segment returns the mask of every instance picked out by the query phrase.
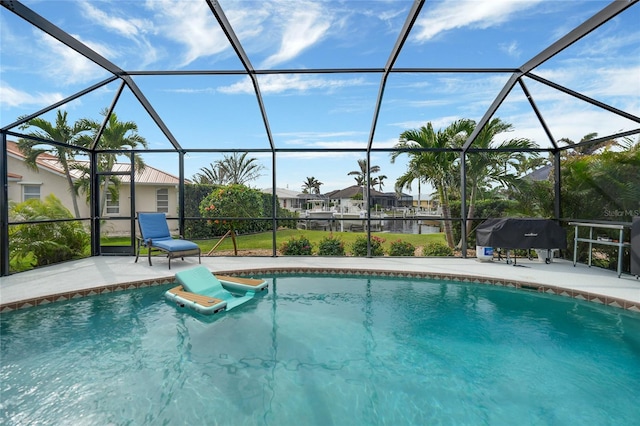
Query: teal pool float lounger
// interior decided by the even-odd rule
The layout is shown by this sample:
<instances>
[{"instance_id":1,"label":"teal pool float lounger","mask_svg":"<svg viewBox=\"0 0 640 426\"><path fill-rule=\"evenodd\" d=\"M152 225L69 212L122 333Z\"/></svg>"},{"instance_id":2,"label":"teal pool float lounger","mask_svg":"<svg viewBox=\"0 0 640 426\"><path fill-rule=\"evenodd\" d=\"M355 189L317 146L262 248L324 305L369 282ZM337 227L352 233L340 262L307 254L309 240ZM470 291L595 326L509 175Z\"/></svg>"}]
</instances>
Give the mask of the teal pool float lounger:
<instances>
[{"instance_id":1,"label":"teal pool float lounger","mask_svg":"<svg viewBox=\"0 0 640 426\"><path fill-rule=\"evenodd\" d=\"M200 313L210 315L225 310L230 310L252 299L257 291L264 291L267 287L267 283L263 280L230 277L226 276L217 277L203 265L192 269L176 273L176 279L180 285L169 290L164 295L169 300L175 302L180 306L190 308ZM228 290L238 293L245 293L241 296L236 296Z\"/></svg>"}]
</instances>

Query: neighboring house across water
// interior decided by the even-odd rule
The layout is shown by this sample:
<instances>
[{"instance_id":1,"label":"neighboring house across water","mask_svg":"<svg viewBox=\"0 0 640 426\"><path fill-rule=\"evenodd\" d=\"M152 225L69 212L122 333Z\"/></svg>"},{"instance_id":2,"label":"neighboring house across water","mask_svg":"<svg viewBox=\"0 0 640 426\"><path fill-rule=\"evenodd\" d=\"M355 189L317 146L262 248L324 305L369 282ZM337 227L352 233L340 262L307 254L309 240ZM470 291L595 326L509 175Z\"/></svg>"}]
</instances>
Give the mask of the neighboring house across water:
<instances>
[{"instance_id":1,"label":"neighboring house across water","mask_svg":"<svg viewBox=\"0 0 640 426\"><path fill-rule=\"evenodd\" d=\"M362 198L363 187L354 185L350 187L339 190L335 190L324 194L315 194L299 192L281 188L276 188L276 195L278 199L280 207L303 214L308 211L314 211L359 212L364 210L364 202ZM410 207L413 201L413 197L406 194L402 194L398 196L394 193L383 193L372 189L371 192L372 201L371 205L376 206L381 209L392 209L402 207ZM264 188L261 192L272 194L273 188Z\"/></svg>"},{"instance_id":2,"label":"neighboring house across water","mask_svg":"<svg viewBox=\"0 0 640 426\"><path fill-rule=\"evenodd\" d=\"M304 200L300 200L300 192L287 189L283 188L276 188L275 194L277 197L280 207L294 212L299 212L304 209ZM273 194L273 188L266 188L261 190L264 193Z\"/></svg>"},{"instance_id":3,"label":"neighboring house across water","mask_svg":"<svg viewBox=\"0 0 640 426\"><path fill-rule=\"evenodd\" d=\"M15 142L7 141L8 163L8 201L21 202L31 198L45 199L49 194L54 194L74 215L72 200L65 175L60 163L54 155L42 154L36 159L37 171L26 165L24 155L18 148ZM178 188L179 178L147 165L143 171L134 174L136 206L132 215L130 205L130 175L117 175L120 182L119 196L117 200L107 194L106 207L102 216L113 218L134 216L137 211L165 212L169 218L177 216ZM107 233L129 232L130 222L125 220L110 220L105 227ZM86 194L81 192L77 199L81 218L90 218L90 210L86 200ZM113 168L113 172L130 172L130 164L118 163ZM72 170L72 179L76 180L81 177L80 172ZM87 161L76 161L83 164L88 165ZM171 225L178 221L169 221Z\"/></svg>"},{"instance_id":4,"label":"neighboring house across water","mask_svg":"<svg viewBox=\"0 0 640 426\"><path fill-rule=\"evenodd\" d=\"M324 194L325 197L329 199L336 211L353 212L362 210L366 210L363 199L366 195L362 186L353 185L349 187ZM376 206L380 209L391 209L396 208L398 199L395 193L383 193L370 188L369 194L371 198L370 206Z\"/></svg>"}]
</instances>

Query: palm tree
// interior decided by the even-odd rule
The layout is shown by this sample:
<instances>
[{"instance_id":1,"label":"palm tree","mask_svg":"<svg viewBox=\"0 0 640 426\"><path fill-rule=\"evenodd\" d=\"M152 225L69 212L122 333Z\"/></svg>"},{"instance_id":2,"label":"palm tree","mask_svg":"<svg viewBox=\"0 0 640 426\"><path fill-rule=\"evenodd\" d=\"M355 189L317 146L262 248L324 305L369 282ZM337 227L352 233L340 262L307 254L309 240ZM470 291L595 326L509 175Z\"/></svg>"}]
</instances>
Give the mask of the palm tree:
<instances>
[{"instance_id":1,"label":"palm tree","mask_svg":"<svg viewBox=\"0 0 640 426\"><path fill-rule=\"evenodd\" d=\"M590 144L582 145L575 148L574 155L590 155L594 153L601 148L610 148L608 147L619 145L619 142L615 139L610 139ZM599 133L593 132L589 133L582 137L578 144L590 141L597 138L598 134ZM562 138L558 141L571 146L577 145L574 141L568 138Z\"/></svg>"},{"instance_id":2,"label":"palm tree","mask_svg":"<svg viewBox=\"0 0 640 426\"><path fill-rule=\"evenodd\" d=\"M512 164L516 173L518 177L523 177L532 172L551 164L550 158L544 157L537 154L530 154L526 155L517 162ZM552 154L550 157L553 158Z\"/></svg>"},{"instance_id":3,"label":"palm tree","mask_svg":"<svg viewBox=\"0 0 640 426\"><path fill-rule=\"evenodd\" d=\"M223 170L217 164L210 163L209 167L202 167L199 173L197 173L193 176L193 180L197 183L202 184L213 184L224 185L226 181L226 178Z\"/></svg>"},{"instance_id":4,"label":"palm tree","mask_svg":"<svg viewBox=\"0 0 640 426\"><path fill-rule=\"evenodd\" d=\"M84 121L80 120L71 126L67 123L67 112L58 110L56 117L55 125L41 118L34 118L28 121L19 128L25 129L32 127L39 129L26 134L41 139L54 141L69 145L69 147L65 147L54 145L48 148L42 148L42 142L29 139L19 139L18 146L25 156L25 164L37 171L36 158L45 153L55 156L60 163L64 172L67 182L72 201L75 217L76 219L80 217L79 207L77 201L77 194L74 188L74 183L71 174L72 167L75 155L79 152L72 147L82 145L82 136L84 132L91 130Z\"/></svg>"},{"instance_id":5,"label":"palm tree","mask_svg":"<svg viewBox=\"0 0 640 426\"><path fill-rule=\"evenodd\" d=\"M307 177L305 182L303 183L302 188L303 193L321 194L320 193L320 188L323 183L318 180L314 177Z\"/></svg>"},{"instance_id":6,"label":"palm tree","mask_svg":"<svg viewBox=\"0 0 640 426\"><path fill-rule=\"evenodd\" d=\"M371 179L371 187L375 189L376 186L378 186L379 191L382 192L384 184L383 181L388 178L387 177L386 175L380 175Z\"/></svg>"},{"instance_id":7,"label":"palm tree","mask_svg":"<svg viewBox=\"0 0 640 426\"><path fill-rule=\"evenodd\" d=\"M136 149L141 146L146 149L148 146L146 139L137 133L138 127L136 123L132 121L120 122L116 114L112 112L108 117L97 145L100 149L113 150L119 150ZM113 198L118 196L118 189L120 182L115 176L109 176L102 182L103 188L100 201L100 211L103 212L106 205L106 196L108 190L111 194ZM101 153L98 157L98 171L112 171L117 161L117 154L111 153ZM93 136L90 138L83 136L86 140L91 139L93 141L102 127L103 123L99 121L88 119L83 119L82 122L93 130ZM89 183L87 179L88 174L86 172L83 179L76 182L76 189L82 188L89 198L89 189ZM144 161L140 155L134 153L134 162L133 166L135 171L142 171L145 167ZM105 117L109 114L105 108L101 113Z\"/></svg>"},{"instance_id":8,"label":"palm tree","mask_svg":"<svg viewBox=\"0 0 640 426\"><path fill-rule=\"evenodd\" d=\"M218 173L222 175L225 179L227 184L237 184L244 185L248 182L256 179L261 176L260 172L264 169L264 166L258 163L256 158L247 158L248 153L246 152L241 154L237 153L233 153L232 155L225 155L223 159L216 162L218 169Z\"/></svg>"},{"instance_id":9,"label":"palm tree","mask_svg":"<svg viewBox=\"0 0 640 426\"><path fill-rule=\"evenodd\" d=\"M432 123L428 122L426 126L405 131L400 136L399 141L393 148L407 151L396 151L391 154L391 160L393 164L398 156L404 154L408 155L407 171L396 180L396 191L400 192L403 188L410 189L413 181L430 184L436 191L443 213L445 235L449 247L454 248L453 233L450 220L451 215L449 197L451 191L455 184L455 164L458 159L457 153L446 149L450 149L454 143L454 139L462 132L466 132L468 128L468 121L461 120L453 123L444 130L434 131Z\"/></svg>"},{"instance_id":10,"label":"palm tree","mask_svg":"<svg viewBox=\"0 0 640 426\"><path fill-rule=\"evenodd\" d=\"M358 159L358 163L360 170L351 171L347 174L350 176L355 176L356 184L359 186L364 186L367 178L367 159ZM376 173L380 172L380 167L378 165L369 167L369 174Z\"/></svg>"},{"instance_id":11,"label":"palm tree","mask_svg":"<svg viewBox=\"0 0 640 426\"><path fill-rule=\"evenodd\" d=\"M80 221L64 221L72 217L72 213L54 194L50 194L43 199L30 199L20 203L10 202L9 216L15 221L40 221L44 219L63 219L63 221L46 222L31 224L22 224L11 227L10 231L11 247L11 258L19 265L26 260L33 266L41 266L81 257L89 244L90 236Z\"/></svg>"},{"instance_id":12,"label":"palm tree","mask_svg":"<svg viewBox=\"0 0 640 426\"><path fill-rule=\"evenodd\" d=\"M493 142L497 135L512 130L513 126L495 117L485 125L473 142L472 147L481 150L467 155L466 175L469 188L469 196L466 232L469 236L473 228L472 218L474 217L477 198L480 189L493 183L498 183L505 187L514 187L518 185L519 180L517 175L509 171L510 165L515 172L515 166L528 157L521 151L537 147L535 143L525 138L513 138L502 142L496 146ZM475 128L475 122L471 120L466 120L465 131L469 135ZM456 145L461 146L464 142L461 137L455 140ZM537 153L529 154L536 157ZM512 151L502 151L504 149Z\"/></svg>"},{"instance_id":13,"label":"palm tree","mask_svg":"<svg viewBox=\"0 0 640 426\"><path fill-rule=\"evenodd\" d=\"M640 147L640 140L634 144L619 143L621 150L606 150L600 153L585 155L573 155L562 163L562 187L563 211L569 217L584 217L608 219L615 214L616 220L631 220L638 210L640 197Z\"/></svg>"}]
</instances>

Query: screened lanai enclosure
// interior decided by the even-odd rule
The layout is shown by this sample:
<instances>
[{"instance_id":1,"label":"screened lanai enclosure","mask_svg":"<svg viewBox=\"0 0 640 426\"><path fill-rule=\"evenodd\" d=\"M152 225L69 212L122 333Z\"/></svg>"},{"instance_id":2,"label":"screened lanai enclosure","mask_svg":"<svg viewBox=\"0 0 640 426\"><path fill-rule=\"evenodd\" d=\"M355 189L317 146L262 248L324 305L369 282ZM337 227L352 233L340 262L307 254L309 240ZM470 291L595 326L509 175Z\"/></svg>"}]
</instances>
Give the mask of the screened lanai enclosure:
<instances>
[{"instance_id":1,"label":"screened lanai enclosure","mask_svg":"<svg viewBox=\"0 0 640 426\"><path fill-rule=\"evenodd\" d=\"M66 260L61 253L75 249L71 257L136 254L137 211L165 212L174 234L196 241L220 239L231 223L238 235L264 233L270 241L269 256L284 255L278 249L292 235L286 231L359 232L367 241L367 256L376 256L371 244L378 232L394 236L420 233L427 222L456 256L466 257L475 246L475 229L485 218L510 216L550 218L572 232L575 221L626 227L640 212L639 162L640 105L640 7L637 1L495 1L368 1L211 1L26 1L0 0L1 44L0 91L3 193L0 202L1 275ZM35 251L45 242L54 254L42 260Z\"/></svg>"}]
</instances>

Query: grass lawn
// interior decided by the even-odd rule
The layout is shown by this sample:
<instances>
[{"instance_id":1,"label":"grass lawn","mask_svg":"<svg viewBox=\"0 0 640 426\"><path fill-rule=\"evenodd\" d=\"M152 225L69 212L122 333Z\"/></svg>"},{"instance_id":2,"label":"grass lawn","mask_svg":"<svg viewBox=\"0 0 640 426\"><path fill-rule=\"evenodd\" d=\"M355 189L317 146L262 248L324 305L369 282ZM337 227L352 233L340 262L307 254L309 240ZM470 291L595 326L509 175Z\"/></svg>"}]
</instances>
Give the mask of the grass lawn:
<instances>
[{"instance_id":1,"label":"grass lawn","mask_svg":"<svg viewBox=\"0 0 640 426\"><path fill-rule=\"evenodd\" d=\"M318 244L323 238L331 234L335 237L340 239L344 242L346 252L349 253L351 246L358 236L366 235L366 233L350 232L333 232L318 230L294 230L289 229L278 231L276 237L276 247L278 248L285 242L293 238L304 236L311 242L315 250L317 250ZM446 244L444 234L439 233L435 234L402 234L382 233L376 232L371 234L385 240L383 246L386 252L391 242L399 240L405 241L419 247L431 242L440 242ZM273 236L272 232L265 232L256 234L237 236L238 251L251 250L272 250L273 240ZM213 240L200 240L194 241L200 246L204 253L208 253L211 249L220 240L217 239ZM231 238L227 237L216 249L212 254L233 250L233 246Z\"/></svg>"},{"instance_id":2,"label":"grass lawn","mask_svg":"<svg viewBox=\"0 0 640 426\"><path fill-rule=\"evenodd\" d=\"M276 235L276 247L278 248L289 239L304 236L311 242L316 254L318 243L325 237L331 234L344 242L346 254L351 254L351 246L358 236L367 235L361 232L333 232L318 230L297 230L287 229L278 231ZM446 245L445 235L441 233L429 234L399 234L375 232L371 235L384 239L383 248L387 253L391 242L400 240L408 242L417 248L433 242L438 242ZM273 232L265 232L256 234L237 236L238 252L255 251L268 251L268 255L271 255L273 240ZM33 267L34 259L28 256L19 262L12 260L10 264L11 273L32 269ZM131 238L125 237L110 237L101 239L101 246L128 246ZM227 237L211 255L225 255L232 254L233 246L231 238ZM219 242L219 238L193 241L198 244L205 255ZM141 252L147 254L144 248Z\"/></svg>"},{"instance_id":3,"label":"grass lawn","mask_svg":"<svg viewBox=\"0 0 640 426\"><path fill-rule=\"evenodd\" d=\"M319 242L326 236L331 234L344 242L346 251L350 252L350 247L358 236L366 235L366 233L358 232L331 232L319 230L297 230L288 229L278 231L276 237L276 247L279 248L281 244L292 238L297 238L302 235L309 239L316 250ZM399 240L406 241L417 247L423 246L428 243L433 242L446 243L444 234L440 233L430 234L397 234L376 232L372 234L385 240L383 247L387 251L391 242ZM238 251L255 250L272 250L273 238L272 231L254 234L237 236ZM219 238L203 240L194 240L200 247L203 253L207 253L218 243ZM119 237L106 238L101 241L101 245L128 245L130 242L129 238ZM233 250L232 238L228 237L216 248L212 255Z\"/></svg>"}]
</instances>

